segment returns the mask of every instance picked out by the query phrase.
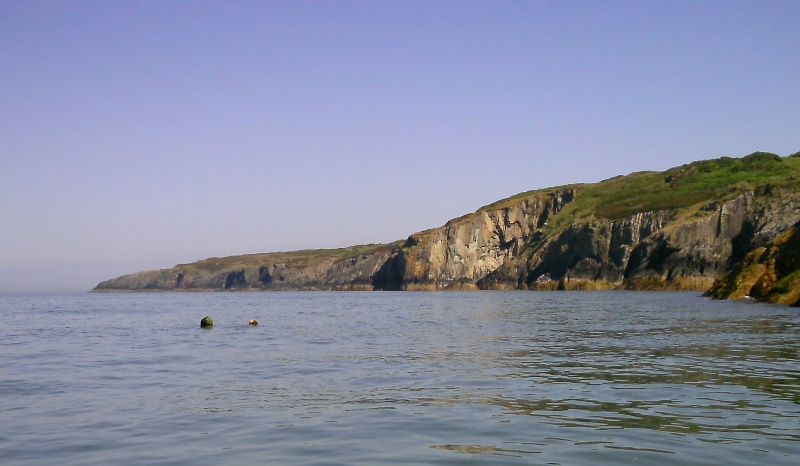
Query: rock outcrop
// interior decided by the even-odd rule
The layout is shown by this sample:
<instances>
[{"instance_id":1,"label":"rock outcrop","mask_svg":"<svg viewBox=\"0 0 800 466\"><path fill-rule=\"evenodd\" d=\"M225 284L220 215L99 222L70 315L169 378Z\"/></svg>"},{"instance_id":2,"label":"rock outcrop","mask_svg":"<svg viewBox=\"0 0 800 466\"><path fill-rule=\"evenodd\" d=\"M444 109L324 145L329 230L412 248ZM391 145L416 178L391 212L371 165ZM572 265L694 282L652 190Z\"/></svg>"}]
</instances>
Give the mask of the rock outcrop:
<instances>
[{"instance_id":1,"label":"rock outcrop","mask_svg":"<svg viewBox=\"0 0 800 466\"><path fill-rule=\"evenodd\" d=\"M505 264L518 258L521 251L547 223L548 218L558 214L564 206L575 199L575 189L563 189L551 193L524 198L507 206L482 210L474 214L450 221L442 227L411 235L397 254L392 265L395 273L380 284L386 289L426 290L439 289L475 289L479 287L479 281Z\"/></svg>"},{"instance_id":2,"label":"rock outcrop","mask_svg":"<svg viewBox=\"0 0 800 466\"><path fill-rule=\"evenodd\" d=\"M706 295L719 299L750 298L773 303L787 304L800 307L800 222L763 245L755 248L734 264L730 271L720 277Z\"/></svg>"},{"instance_id":3,"label":"rock outcrop","mask_svg":"<svg viewBox=\"0 0 800 466\"><path fill-rule=\"evenodd\" d=\"M446 223L442 227L414 233L405 240L386 245L372 245L333 250L261 254L209 259L164 270L137 273L101 283L94 291L137 290L419 290L466 289L661 289L708 290L716 280L748 269L747 295L778 302L800 299L800 292L782 293L788 297L777 299L775 290L796 289L798 280L791 261L782 260L795 248L800 211L800 157L781 158L773 154L755 153L741 159L725 158L685 165L663 173L643 172L590 185L575 185L520 194ZM742 291L732 291L738 279L728 278L725 285L715 284L710 295L717 297L738 297ZM751 272L758 263L760 275Z\"/></svg>"},{"instance_id":4,"label":"rock outcrop","mask_svg":"<svg viewBox=\"0 0 800 466\"><path fill-rule=\"evenodd\" d=\"M385 245L371 245L332 250L299 251L286 253L270 253L207 259L189 264L183 264L167 269L135 273L102 282L92 291L237 291L260 290L373 290L373 277L396 252L402 242Z\"/></svg>"}]
</instances>

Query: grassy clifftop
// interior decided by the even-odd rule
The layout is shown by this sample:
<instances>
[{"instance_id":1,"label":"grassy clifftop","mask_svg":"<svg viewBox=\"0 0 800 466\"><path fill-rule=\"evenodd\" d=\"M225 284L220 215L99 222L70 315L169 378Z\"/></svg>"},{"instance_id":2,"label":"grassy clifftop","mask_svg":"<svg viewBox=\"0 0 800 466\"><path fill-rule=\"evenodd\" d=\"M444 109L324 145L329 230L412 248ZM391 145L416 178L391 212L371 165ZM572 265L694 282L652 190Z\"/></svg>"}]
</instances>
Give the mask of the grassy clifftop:
<instances>
[{"instance_id":1,"label":"grassy clifftop","mask_svg":"<svg viewBox=\"0 0 800 466\"><path fill-rule=\"evenodd\" d=\"M213 257L191 263L175 266L185 269L196 269L211 272L215 272L247 265L260 264L267 264L276 262L287 263L296 268L311 267L319 264L325 260L331 260L335 262L343 261L365 255L369 255L384 252L388 252L400 246L402 241L392 243L360 245L334 249L314 249L285 252L250 254L222 257Z\"/></svg>"},{"instance_id":2,"label":"grassy clifftop","mask_svg":"<svg viewBox=\"0 0 800 466\"><path fill-rule=\"evenodd\" d=\"M786 157L764 152L756 152L738 159L727 157L690 163L661 172L650 171L633 173L625 176L617 176L594 184L578 184L525 192L483 207L481 210L490 210L503 207L525 197L539 195L566 188L574 188L582 194L571 206L568 212L577 220L593 215L612 220L623 218L638 212L688 207L704 202L728 200L745 191L769 184L775 187L788 187L800 190L800 153Z\"/></svg>"},{"instance_id":3,"label":"grassy clifftop","mask_svg":"<svg viewBox=\"0 0 800 466\"><path fill-rule=\"evenodd\" d=\"M575 189L580 195L544 228L549 235L561 231L571 224L597 218L616 220L631 216L635 213L669 209L679 209L696 210L710 202L723 202L748 191L767 186L794 191L800 191L800 152L787 157L765 152L756 152L741 158L726 157L695 162L670 169L664 172L648 171L617 176L597 183L587 184L574 184L524 192L482 207L478 212L499 209L509 206L525 198L546 195L567 189Z\"/></svg>"},{"instance_id":4,"label":"grassy clifftop","mask_svg":"<svg viewBox=\"0 0 800 466\"><path fill-rule=\"evenodd\" d=\"M100 283L96 291L132 290L269 289L412 289L412 285L440 289L468 286L507 289L537 289L540 279L569 277L615 287L644 280L663 284L689 281L709 284L755 248L775 239L771 252L748 256L749 264L763 264L771 257L790 257L796 240L776 238L800 219L800 153L785 157L758 151L738 159L727 157L690 163L661 172L649 171L617 176L597 183L566 185L524 192L485 206L475 212L446 222L442 227L414 233L405 241L340 248L214 257L161 270L137 273ZM800 284L792 268L779 260L774 265L780 270L770 284L771 296L763 298L780 303L793 298L774 298L784 287L793 293ZM743 293L735 285L743 280L731 279L720 287L719 298Z\"/></svg>"},{"instance_id":5,"label":"grassy clifftop","mask_svg":"<svg viewBox=\"0 0 800 466\"><path fill-rule=\"evenodd\" d=\"M771 153L757 152L736 160L729 157L691 163L662 172L651 172L639 173L598 184L584 194L584 202L595 203L594 210L598 216L610 219L622 218L638 212L664 209L683 208L710 201L725 201L745 191L769 184L778 187L790 186L795 189L800 183L800 157L783 158Z\"/></svg>"}]
</instances>

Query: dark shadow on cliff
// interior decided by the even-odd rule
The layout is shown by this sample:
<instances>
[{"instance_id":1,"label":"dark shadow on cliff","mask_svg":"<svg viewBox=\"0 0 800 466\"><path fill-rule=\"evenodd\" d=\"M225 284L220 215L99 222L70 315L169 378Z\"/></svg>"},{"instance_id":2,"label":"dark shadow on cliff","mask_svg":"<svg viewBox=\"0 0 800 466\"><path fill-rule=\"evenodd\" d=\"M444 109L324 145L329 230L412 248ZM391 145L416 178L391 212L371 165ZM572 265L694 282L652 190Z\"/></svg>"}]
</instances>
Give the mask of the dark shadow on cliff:
<instances>
[{"instance_id":1,"label":"dark shadow on cliff","mask_svg":"<svg viewBox=\"0 0 800 466\"><path fill-rule=\"evenodd\" d=\"M398 291L403 289L403 283L405 272L405 265L406 263L402 249L397 254L388 259L374 275L372 281L372 286L375 291Z\"/></svg>"}]
</instances>

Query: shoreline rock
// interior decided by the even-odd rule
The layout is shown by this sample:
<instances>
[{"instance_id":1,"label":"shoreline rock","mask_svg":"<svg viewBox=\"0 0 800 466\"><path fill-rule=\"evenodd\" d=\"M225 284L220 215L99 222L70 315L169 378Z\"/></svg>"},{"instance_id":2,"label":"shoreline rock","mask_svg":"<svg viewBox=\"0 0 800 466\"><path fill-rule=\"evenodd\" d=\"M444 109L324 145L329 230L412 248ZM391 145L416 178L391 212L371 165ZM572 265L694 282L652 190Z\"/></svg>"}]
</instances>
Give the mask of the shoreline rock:
<instances>
[{"instance_id":1,"label":"shoreline rock","mask_svg":"<svg viewBox=\"0 0 800 466\"><path fill-rule=\"evenodd\" d=\"M166 269L135 273L100 283L92 292L127 291L375 291L484 290L599 290L603 289L707 291L709 296L721 299L749 295L761 300L790 304L800 301L793 269L781 257L789 257L791 248L773 243L800 221L800 157L755 153L741 159L726 158L689 164L662 172L641 172L589 185L566 186L524 193L483 207L476 212L449 221L441 227L414 233L403 241L330 250L284 252L211 258ZM672 195L688 183L696 189L706 189L706 173L745 180L737 184L720 186L718 193ZM645 196L635 202L608 194L618 192L635 198L642 185L664 197L655 202ZM746 181L760 173L776 173L767 184L752 186ZM728 277L730 273L746 271L747 284L735 286L744 279ZM656 207L637 211L636 205Z\"/></svg>"}]
</instances>

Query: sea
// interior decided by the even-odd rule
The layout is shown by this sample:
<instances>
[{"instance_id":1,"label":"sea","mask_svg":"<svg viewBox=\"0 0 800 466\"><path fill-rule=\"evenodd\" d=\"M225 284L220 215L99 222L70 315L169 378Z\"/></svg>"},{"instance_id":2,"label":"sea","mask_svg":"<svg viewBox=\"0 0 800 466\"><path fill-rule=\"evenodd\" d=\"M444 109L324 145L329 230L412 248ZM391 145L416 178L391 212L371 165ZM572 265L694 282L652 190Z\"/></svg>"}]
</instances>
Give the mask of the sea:
<instances>
[{"instance_id":1,"label":"sea","mask_svg":"<svg viewBox=\"0 0 800 466\"><path fill-rule=\"evenodd\" d=\"M0 296L0 465L242 465L509 464L576 465L623 464L786 465L800 462L800 309L747 302L714 301L686 292L269 292L70 294ZM213 328L199 326L204 315L213 318Z\"/></svg>"}]
</instances>

